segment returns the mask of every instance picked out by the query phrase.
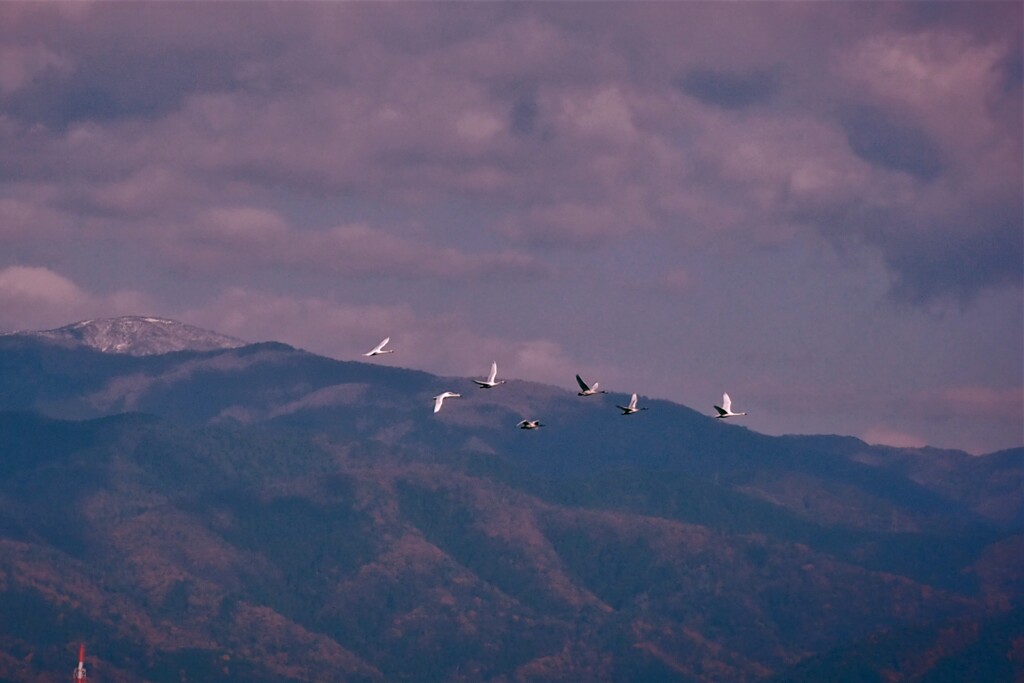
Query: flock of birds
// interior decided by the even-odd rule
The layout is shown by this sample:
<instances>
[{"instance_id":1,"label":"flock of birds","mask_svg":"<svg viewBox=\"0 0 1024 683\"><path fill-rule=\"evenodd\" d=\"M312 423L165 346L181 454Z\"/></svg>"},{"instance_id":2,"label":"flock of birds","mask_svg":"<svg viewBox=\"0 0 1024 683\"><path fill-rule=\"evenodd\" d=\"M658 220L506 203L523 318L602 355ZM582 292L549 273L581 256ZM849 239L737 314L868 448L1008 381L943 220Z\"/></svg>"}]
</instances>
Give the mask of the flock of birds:
<instances>
[{"instance_id":1,"label":"flock of birds","mask_svg":"<svg viewBox=\"0 0 1024 683\"><path fill-rule=\"evenodd\" d=\"M731 399L728 393L723 393L722 405L713 405L717 413L714 417L720 419L743 416L747 414L746 412L733 412L731 408ZM492 388L505 383L505 380L497 380L497 365L496 361L491 364L490 372L485 380L471 379L477 386L484 389ZM589 396L608 392L599 388L599 382L588 385L578 373L575 377L580 389L578 396ZM615 405L625 415L631 415L648 408L638 406L637 394L633 393L627 405ZM394 349L385 348L391 340L387 337L371 350L363 354L366 358L384 354L393 353ZM438 413L441 409L445 400L449 398L460 398L461 394L450 391L446 391L434 397L434 404L433 413ZM521 429L531 430L544 426L539 420L524 420L515 425Z\"/></svg>"}]
</instances>

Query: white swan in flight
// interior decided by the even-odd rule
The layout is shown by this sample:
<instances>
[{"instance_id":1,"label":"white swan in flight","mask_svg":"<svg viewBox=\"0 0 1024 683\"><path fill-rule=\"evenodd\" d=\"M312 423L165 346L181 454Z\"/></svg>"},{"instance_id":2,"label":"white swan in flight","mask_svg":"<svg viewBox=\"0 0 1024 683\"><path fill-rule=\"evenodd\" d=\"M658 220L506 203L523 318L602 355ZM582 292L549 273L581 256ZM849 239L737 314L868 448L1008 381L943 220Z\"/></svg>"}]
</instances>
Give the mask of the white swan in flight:
<instances>
[{"instance_id":1,"label":"white swan in flight","mask_svg":"<svg viewBox=\"0 0 1024 683\"><path fill-rule=\"evenodd\" d=\"M383 349L390 342L390 337L388 337L383 340L374 348L368 352L362 354L367 357L371 357L377 355L385 354L394 352L394 349Z\"/></svg>"},{"instance_id":2,"label":"white swan in flight","mask_svg":"<svg viewBox=\"0 0 1024 683\"><path fill-rule=\"evenodd\" d=\"M599 382L596 382L591 386L584 382L584 381L578 373L576 376L576 380L581 390L578 394L578 396L588 396L600 393L607 393L607 391L599 390Z\"/></svg>"},{"instance_id":3,"label":"white swan in flight","mask_svg":"<svg viewBox=\"0 0 1024 683\"><path fill-rule=\"evenodd\" d=\"M457 397L461 397L461 395L450 391L446 391L434 397L435 402L433 412L436 413L440 411L444 401L447 398Z\"/></svg>"},{"instance_id":4,"label":"white swan in flight","mask_svg":"<svg viewBox=\"0 0 1024 683\"><path fill-rule=\"evenodd\" d=\"M623 411L623 415L629 415L637 412L641 410L646 410L646 407L638 408L637 405L637 394L633 393L629 402L627 406L616 405L618 408Z\"/></svg>"},{"instance_id":5,"label":"white swan in flight","mask_svg":"<svg viewBox=\"0 0 1024 683\"><path fill-rule=\"evenodd\" d=\"M718 414L713 417L720 419L747 415L747 412L732 412L731 407L731 399L728 393L723 393L722 406L715 405L714 407Z\"/></svg>"},{"instance_id":6,"label":"white swan in flight","mask_svg":"<svg viewBox=\"0 0 1024 683\"><path fill-rule=\"evenodd\" d=\"M485 380L472 379L473 382L482 388L491 388L505 383L505 380L496 380L497 370L497 366L496 362L492 362L490 372L488 378Z\"/></svg>"},{"instance_id":7,"label":"white swan in flight","mask_svg":"<svg viewBox=\"0 0 1024 683\"><path fill-rule=\"evenodd\" d=\"M516 425L521 429L532 430L544 426L539 420L523 420Z\"/></svg>"}]
</instances>

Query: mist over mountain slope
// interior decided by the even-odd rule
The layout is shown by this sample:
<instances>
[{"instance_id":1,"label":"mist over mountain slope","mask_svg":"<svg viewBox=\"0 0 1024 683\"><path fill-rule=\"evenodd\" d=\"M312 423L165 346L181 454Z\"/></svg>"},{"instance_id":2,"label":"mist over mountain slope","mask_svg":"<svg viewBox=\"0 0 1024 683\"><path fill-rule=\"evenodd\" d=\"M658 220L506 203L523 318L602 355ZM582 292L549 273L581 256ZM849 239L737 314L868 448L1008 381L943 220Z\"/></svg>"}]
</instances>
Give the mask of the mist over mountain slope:
<instances>
[{"instance_id":1,"label":"mist over mountain slope","mask_svg":"<svg viewBox=\"0 0 1024 683\"><path fill-rule=\"evenodd\" d=\"M112 354L29 335L0 338L0 615L0 681L66 674L79 640L88 643L91 673L105 681L220 680L272 681L577 680L611 681L836 680L842 670L909 682L962 670L1009 681L1024 670L1017 653L1024 576L1019 559L1024 548L1024 448L976 458L951 450L874 448L850 437L768 437L665 401L646 401L649 411L625 418L613 407L620 395L581 398L556 387L516 381L491 390L477 390L470 381L377 364L331 360L275 343L144 356ZM431 396L446 388L463 393L434 416ZM528 432L514 427L523 418L541 417L546 427Z\"/></svg>"}]
</instances>

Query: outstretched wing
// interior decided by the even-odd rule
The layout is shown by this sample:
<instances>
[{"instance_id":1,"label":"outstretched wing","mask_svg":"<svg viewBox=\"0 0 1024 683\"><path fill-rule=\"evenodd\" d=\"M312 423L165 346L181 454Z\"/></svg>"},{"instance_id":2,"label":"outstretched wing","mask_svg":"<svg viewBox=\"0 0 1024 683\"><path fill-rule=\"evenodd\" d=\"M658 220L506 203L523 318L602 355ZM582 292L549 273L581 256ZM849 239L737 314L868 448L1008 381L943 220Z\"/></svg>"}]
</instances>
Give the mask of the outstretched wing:
<instances>
[{"instance_id":1,"label":"outstretched wing","mask_svg":"<svg viewBox=\"0 0 1024 683\"><path fill-rule=\"evenodd\" d=\"M491 366L490 373L488 377L488 383L494 383L496 378L497 372L497 368L496 361L494 361Z\"/></svg>"},{"instance_id":2,"label":"outstretched wing","mask_svg":"<svg viewBox=\"0 0 1024 683\"><path fill-rule=\"evenodd\" d=\"M629 404L629 408L631 409L635 409L637 404L637 394L633 393L630 400Z\"/></svg>"},{"instance_id":3,"label":"outstretched wing","mask_svg":"<svg viewBox=\"0 0 1024 683\"><path fill-rule=\"evenodd\" d=\"M582 391L589 391L590 387L584 382L579 374L577 374L576 379Z\"/></svg>"},{"instance_id":4,"label":"outstretched wing","mask_svg":"<svg viewBox=\"0 0 1024 683\"><path fill-rule=\"evenodd\" d=\"M433 412L436 413L441 409L445 396L443 395L439 395L435 397L434 409Z\"/></svg>"},{"instance_id":5,"label":"outstretched wing","mask_svg":"<svg viewBox=\"0 0 1024 683\"><path fill-rule=\"evenodd\" d=\"M370 356L375 355L381 353L383 347L387 345L390 340L389 336L382 341L375 347L370 351L364 354L366 356Z\"/></svg>"},{"instance_id":6,"label":"outstretched wing","mask_svg":"<svg viewBox=\"0 0 1024 683\"><path fill-rule=\"evenodd\" d=\"M725 416L729 413L721 407L716 405L714 407L717 412L718 412L720 417Z\"/></svg>"},{"instance_id":7,"label":"outstretched wing","mask_svg":"<svg viewBox=\"0 0 1024 683\"><path fill-rule=\"evenodd\" d=\"M730 396L726 393L723 394L722 408L727 412L731 412L731 400Z\"/></svg>"}]
</instances>

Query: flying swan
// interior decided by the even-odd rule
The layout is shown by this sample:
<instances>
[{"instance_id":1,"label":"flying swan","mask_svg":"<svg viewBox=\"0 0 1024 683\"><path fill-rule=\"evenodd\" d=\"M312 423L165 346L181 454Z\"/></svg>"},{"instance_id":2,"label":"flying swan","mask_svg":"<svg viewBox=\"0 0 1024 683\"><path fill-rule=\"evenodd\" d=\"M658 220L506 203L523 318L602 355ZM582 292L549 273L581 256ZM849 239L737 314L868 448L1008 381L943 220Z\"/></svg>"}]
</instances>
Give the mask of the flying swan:
<instances>
[{"instance_id":1,"label":"flying swan","mask_svg":"<svg viewBox=\"0 0 1024 683\"><path fill-rule=\"evenodd\" d=\"M747 415L747 412L732 412L731 407L731 399L728 393L723 393L722 406L715 405L714 407L718 414L713 417L720 419Z\"/></svg>"},{"instance_id":2,"label":"flying swan","mask_svg":"<svg viewBox=\"0 0 1024 683\"><path fill-rule=\"evenodd\" d=\"M521 429L532 430L544 426L539 420L523 420L516 425Z\"/></svg>"},{"instance_id":3,"label":"flying swan","mask_svg":"<svg viewBox=\"0 0 1024 683\"><path fill-rule=\"evenodd\" d=\"M445 391L444 393L440 393L434 396L434 414L441 409L441 405L444 401L445 398L459 398L463 394L452 391Z\"/></svg>"},{"instance_id":4,"label":"flying swan","mask_svg":"<svg viewBox=\"0 0 1024 683\"><path fill-rule=\"evenodd\" d=\"M443 403L446 398L461 397L461 395L450 391L446 391L434 397L435 402L433 412L436 413L440 411L442 407Z\"/></svg>"},{"instance_id":5,"label":"flying swan","mask_svg":"<svg viewBox=\"0 0 1024 683\"><path fill-rule=\"evenodd\" d=\"M490 372L486 380L482 380L472 379L473 382L482 388L491 388L505 383L505 380L496 380L497 370L497 366L496 362L492 362Z\"/></svg>"},{"instance_id":6,"label":"flying swan","mask_svg":"<svg viewBox=\"0 0 1024 683\"><path fill-rule=\"evenodd\" d=\"M638 408L637 405L637 394L633 393L629 402L627 406L616 405L618 408L623 411L623 415L629 415L637 412L641 410L646 410L646 407Z\"/></svg>"},{"instance_id":7,"label":"flying swan","mask_svg":"<svg viewBox=\"0 0 1024 683\"><path fill-rule=\"evenodd\" d=\"M588 396L600 393L607 393L607 391L602 390L598 390L599 382L595 382L591 387L584 381L578 373L576 376L576 380L581 389L577 396Z\"/></svg>"},{"instance_id":8,"label":"flying swan","mask_svg":"<svg viewBox=\"0 0 1024 683\"><path fill-rule=\"evenodd\" d=\"M362 354L367 357L371 357L377 355L385 354L394 352L394 349L384 349L383 347L387 345L390 340L389 336L382 341L374 348L368 352Z\"/></svg>"}]
</instances>

